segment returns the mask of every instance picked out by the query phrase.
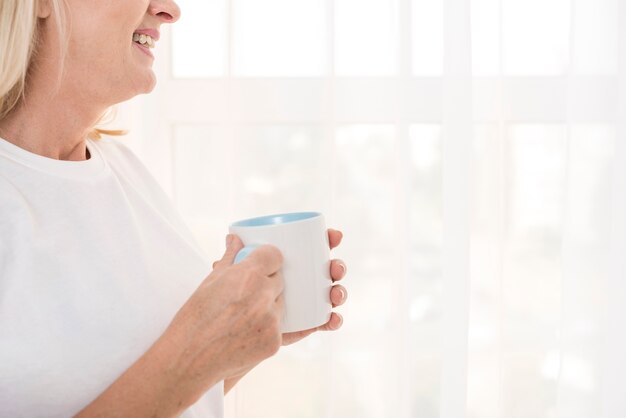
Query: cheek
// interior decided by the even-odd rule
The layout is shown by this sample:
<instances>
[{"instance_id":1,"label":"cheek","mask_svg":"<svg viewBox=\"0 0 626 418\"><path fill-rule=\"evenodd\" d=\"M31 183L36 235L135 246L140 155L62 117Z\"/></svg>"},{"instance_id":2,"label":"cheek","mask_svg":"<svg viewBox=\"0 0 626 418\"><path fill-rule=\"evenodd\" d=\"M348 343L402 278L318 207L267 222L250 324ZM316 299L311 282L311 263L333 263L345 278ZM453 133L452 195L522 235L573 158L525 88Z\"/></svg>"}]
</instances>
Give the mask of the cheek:
<instances>
[{"instance_id":1,"label":"cheek","mask_svg":"<svg viewBox=\"0 0 626 418\"><path fill-rule=\"evenodd\" d=\"M129 48L128 42L125 46L119 39L115 40L91 36L93 37L81 37L73 41L70 45L69 56L76 70L84 73L75 75L81 78L85 77L90 78L113 76L117 73L116 68L121 66L123 62L128 60Z\"/></svg>"},{"instance_id":2,"label":"cheek","mask_svg":"<svg viewBox=\"0 0 626 418\"><path fill-rule=\"evenodd\" d=\"M116 39L109 39L92 37L73 40L71 44L71 49L68 53L68 61L66 61L66 76L73 86L84 93L99 97L107 97L112 100L116 100L138 90L146 90L145 74L140 74L136 66L137 57L133 56L135 52L130 40L124 42L119 35Z\"/></svg>"}]
</instances>

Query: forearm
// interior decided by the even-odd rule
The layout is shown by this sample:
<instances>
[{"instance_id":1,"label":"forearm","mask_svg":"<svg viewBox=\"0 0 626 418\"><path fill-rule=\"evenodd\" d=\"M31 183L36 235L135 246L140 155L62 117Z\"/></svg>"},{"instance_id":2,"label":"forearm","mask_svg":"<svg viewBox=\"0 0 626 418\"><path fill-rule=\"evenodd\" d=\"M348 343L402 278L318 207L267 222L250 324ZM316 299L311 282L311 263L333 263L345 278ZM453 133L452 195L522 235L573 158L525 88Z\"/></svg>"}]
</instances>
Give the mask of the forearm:
<instances>
[{"instance_id":1,"label":"forearm","mask_svg":"<svg viewBox=\"0 0 626 418\"><path fill-rule=\"evenodd\" d=\"M184 357L177 345L163 338L158 341L97 398L75 417L80 418L103 417L131 417L136 418L147 417L154 418L177 417L186 409L194 403L202 392L198 390L198 384L195 385L183 376L183 372L186 368L180 366ZM214 382L208 382L208 388L220 380L216 377ZM205 378L204 380L202 387L207 385Z\"/></svg>"}]
</instances>

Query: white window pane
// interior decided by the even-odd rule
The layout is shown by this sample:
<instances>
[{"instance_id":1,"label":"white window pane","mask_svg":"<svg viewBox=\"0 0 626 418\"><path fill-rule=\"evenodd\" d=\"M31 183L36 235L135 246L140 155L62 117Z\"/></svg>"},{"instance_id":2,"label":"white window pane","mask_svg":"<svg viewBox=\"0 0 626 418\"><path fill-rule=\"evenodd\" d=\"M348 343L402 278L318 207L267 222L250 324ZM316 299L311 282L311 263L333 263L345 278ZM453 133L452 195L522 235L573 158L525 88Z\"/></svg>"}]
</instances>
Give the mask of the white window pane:
<instances>
[{"instance_id":1,"label":"white window pane","mask_svg":"<svg viewBox=\"0 0 626 418\"><path fill-rule=\"evenodd\" d=\"M504 72L509 75L559 75L565 73L569 59L569 42L570 0L503 0L504 62Z\"/></svg>"},{"instance_id":2,"label":"white window pane","mask_svg":"<svg viewBox=\"0 0 626 418\"><path fill-rule=\"evenodd\" d=\"M234 74L246 76L316 76L325 74L327 65L326 54L327 37L326 2L314 0L233 0L234 20Z\"/></svg>"},{"instance_id":3,"label":"white window pane","mask_svg":"<svg viewBox=\"0 0 626 418\"><path fill-rule=\"evenodd\" d=\"M410 247L408 288L409 328L409 375L411 407L412 416L419 416L423 418L438 418L440 401L439 393L441 370L441 312L441 276L442 222L443 212L442 199L441 125L423 125L410 126L410 155L409 170L410 186L409 243Z\"/></svg>"},{"instance_id":4,"label":"white window pane","mask_svg":"<svg viewBox=\"0 0 626 418\"><path fill-rule=\"evenodd\" d=\"M537 238L547 238L561 227L564 195L565 153L565 139L566 131L564 125L521 124L512 126L509 131L512 157L511 174L511 228L515 237L529 237L529 232Z\"/></svg>"},{"instance_id":5,"label":"white window pane","mask_svg":"<svg viewBox=\"0 0 626 418\"><path fill-rule=\"evenodd\" d=\"M410 268L408 285L410 320L417 328L431 322L439 323L441 312L441 276L442 272L441 259L443 232L442 183L441 138L441 125L423 125L410 126L410 190L409 237L410 253L409 262ZM429 355L433 355L433 347L426 345L416 349L426 351Z\"/></svg>"},{"instance_id":6,"label":"white window pane","mask_svg":"<svg viewBox=\"0 0 626 418\"><path fill-rule=\"evenodd\" d=\"M502 280L502 321L501 325L503 358L502 363L502 388L504 394L515 394L504 399L502 415L513 417L546 416L555 408L558 370L559 366L557 337L561 325L562 279L561 248L563 232L566 168L566 130L564 125L520 125L511 126L508 132L509 160L505 175L509 182L508 219L505 234Z\"/></svg>"},{"instance_id":7,"label":"white window pane","mask_svg":"<svg viewBox=\"0 0 626 418\"><path fill-rule=\"evenodd\" d=\"M442 239L442 229L441 174L441 125L412 125L410 129L411 201L410 225L411 230L412 250L416 256L428 256L429 260L416 265L416 274L421 276L428 275L432 278L440 275L439 253L441 249Z\"/></svg>"},{"instance_id":8,"label":"white window pane","mask_svg":"<svg viewBox=\"0 0 626 418\"><path fill-rule=\"evenodd\" d=\"M332 416L374 418L385 416L399 416L400 376L403 371L398 363L399 341L395 329L394 308L397 304L397 287L392 284L399 276L395 274L394 191L392 185L396 176L395 151L395 131L393 126L379 125L350 125L338 128L336 132L335 218L350 244L341 249L341 257L348 263L351 275L359 278L359 283L350 288L350 298L360 302L347 304L340 309L346 319L341 332L334 335L333 374L342 378L333 380Z\"/></svg>"},{"instance_id":9,"label":"white window pane","mask_svg":"<svg viewBox=\"0 0 626 418\"><path fill-rule=\"evenodd\" d=\"M397 68L397 7L396 0L338 0L334 2L335 6L335 73L342 76L364 76L391 75L395 73Z\"/></svg>"},{"instance_id":10,"label":"white window pane","mask_svg":"<svg viewBox=\"0 0 626 418\"><path fill-rule=\"evenodd\" d=\"M321 146L323 139L323 131L320 127L276 126L247 126L239 128L236 132L236 157L231 164L236 176L233 177L234 199L234 212L237 218L247 218L266 214L296 211L325 211L329 199L327 175L328 171Z\"/></svg>"},{"instance_id":11,"label":"white window pane","mask_svg":"<svg viewBox=\"0 0 626 418\"><path fill-rule=\"evenodd\" d=\"M392 126L380 125L351 125L338 128L336 134L337 177L336 182L336 206L340 223L348 235L351 230L354 236L375 236L376 240L359 240L343 251L351 251L345 255L355 260L363 260L362 265L355 268L362 268L365 277L385 277L388 271L387 257L393 260L394 216L394 189L389 186L395 183L395 131Z\"/></svg>"},{"instance_id":12,"label":"white window pane","mask_svg":"<svg viewBox=\"0 0 626 418\"><path fill-rule=\"evenodd\" d=\"M601 387L604 351L597 342L604 339L604 320L606 292L606 254L610 253L610 237L611 219L606 214L611 205L611 189L613 146L615 131L611 125L572 125L569 142L568 179L563 244L563 282L561 348L559 408L567 418L584 418L592 416L601 416Z\"/></svg>"},{"instance_id":13,"label":"white window pane","mask_svg":"<svg viewBox=\"0 0 626 418\"><path fill-rule=\"evenodd\" d=\"M502 363L501 390L502 416L509 418L550 418L555 416L556 405L557 401L556 396L557 389L556 380L546 378L545 371L558 367L558 358L543 351L518 350L504 356Z\"/></svg>"},{"instance_id":14,"label":"white window pane","mask_svg":"<svg viewBox=\"0 0 626 418\"><path fill-rule=\"evenodd\" d=\"M443 4L442 0L413 0L411 5L412 13L412 45L413 49L412 66L413 74L420 76L440 76L443 72Z\"/></svg>"},{"instance_id":15,"label":"white window pane","mask_svg":"<svg viewBox=\"0 0 626 418\"><path fill-rule=\"evenodd\" d=\"M294 345L282 347L277 355L266 360L257 366L237 384L236 393L227 396L237 396L236 417L247 418L313 418L324 417L330 402L330 380L333 372L330 366L329 352L331 345L329 338L335 336L318 333L310 336Z\"/></svg>"},{"instance_id":16,"label":"white window pane","mask_svg":"<svg viewBox=\"0 0 626 418\"><path fill-rule=\"evenodd\" d=\"M509 136L504 138L497 125L481 125L475 130L473 170L472 277L468 371L468 411L483 418L549 416L557 408L563 416L578 418L597 416L600 412L601 351L596 342L602 339L604 272L610 221L604 214L610 203L610 169L614 131L611 127L599 125L573 125L567 140L565 125L515 125L505 131ZM501 385L502 391L489 390Z\"/></svg>"},{"instance_id":17,"label":"white window pane","mask_svg":"<svg viewBox=\"0 0 626 418\"><path fill-rule=\"evenodd\" d=\"M619 16L618 12L619 0L575 0L574 55L574 72L581 74L613 74L617 72L618 62L618 24Z\"/></svg>"},{"instance_id":18,"label":"white window pane","mask_svg":"<svg viewBox=\"0 0 626 418\"><path fill-rule=\"evenodd\" d=\"M570 232L574 234L571 238L589 247L597 247L606 244L608 237L604 236L610 226L610 218L602 215L605 210L604 205L608 206L607 201L610 188L611 165L613 156L613 143L615 136L615 130L613 126L588 124L590 125L574 125L571 132L570 157L568 200L568 215L575 228Z\"/></svg>"},{"instance_id":19,"label":"white window pane","mask_svg":"<svg viewBox=\"0 0 626 418\"><path fill-rule=\"evenodd\" d=\"M500 23L500 5L502 0L471 0L471 25L472 47L472 60L473 74L479 76L500 74L500 44L501 40Z\"/></svg>"},{"instance_id":20,"label":"white window pane","mask_svg":"<svg viewBox=\"0 0 626 418\"><path fill-rule=\"evenodd\" d=\"M341 310L345 319L341 331L335 334L332 339L333 349L332 362L325 366L332 368L334 378L331 384L333 390L330 394L330 407L333 417L367 418L394 417L402 416L400 412L401 383L404 379L406 371L400 364L399 328L391 326L384 330L351 330L351 322L355 320L354 311L348 313L347 306ZM391 286L384 286L382 279L378 286L378 295L371 289L369 298L362 300L352 290L354 286L350 286L350 298L366 305L370 311L379 312L382 306L389 303L387 294L397 291Z\"/></svg>"},{"instance_id":21,"label":"white window pane","mask_svg":"<svg viewBox=\"0 0 626 418\"><path fill-rule=\"evenodd\" d=\"M469 346L468 361L468 410L472 416L484 418L501 418L500 407L500 390L494 390L500 386L502 353L500 349L500 294L502 275L503 238L502 230L503 216L505 210L503 180L505 143L497 124L480 124L475 127L473 140L472 175L472 191L471 260L470 264L471 276L468 342Z\"/></svg>"},{"instance_id":22,"label":"white window pane","mask_svg":"<svg viewBox=\"0 0 626 418\"><path fill-rule=\"evenodd\" d=\"M221 76L226 73L227 45L227 27L226 0L179 0L177 2L181 9L181 18L172 28L173 33L172 46L172 76L177 78Z\"/></svg>"}]
</instances>

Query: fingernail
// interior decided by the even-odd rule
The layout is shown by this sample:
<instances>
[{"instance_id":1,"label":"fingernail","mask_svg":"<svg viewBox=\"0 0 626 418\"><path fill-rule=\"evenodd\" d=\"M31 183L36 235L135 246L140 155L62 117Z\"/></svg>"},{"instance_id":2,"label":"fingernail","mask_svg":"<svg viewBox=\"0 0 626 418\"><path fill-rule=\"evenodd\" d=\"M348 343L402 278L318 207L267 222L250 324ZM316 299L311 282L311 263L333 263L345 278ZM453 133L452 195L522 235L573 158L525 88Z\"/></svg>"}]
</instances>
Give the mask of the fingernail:
<instances>
[{"instance_id":1,"label":"fingernail","mask_svg":"<svg viewBox=\"0 0 626 418\"><path fill-rule=\"evenodd\" d=\"M343 288L339 288L339 289L341 296L342 301L346 299L346 293L344 289Z\"/></svg>"},{"instance_id":2,"label":"fingernail","mask_svg":"<svg viewBox=\"0 0 626 418\"><path fill-rule=\"evenodd\" d=\"M233 240L233 236L232 234L228 234L225 239L225 243L227 247L231 244Z\"/></svg>"},{"instance_id":3,"label":"fingernail","mask_svg":"<svg viewBox=\"0 0 626 418\"><path fill-rule=\"evenodd\" d=\"M343 271L344 276L345 275L347 271L347 269L346 265L342 262L339 263L339 264Z\"/></svg>"}]
</instances>

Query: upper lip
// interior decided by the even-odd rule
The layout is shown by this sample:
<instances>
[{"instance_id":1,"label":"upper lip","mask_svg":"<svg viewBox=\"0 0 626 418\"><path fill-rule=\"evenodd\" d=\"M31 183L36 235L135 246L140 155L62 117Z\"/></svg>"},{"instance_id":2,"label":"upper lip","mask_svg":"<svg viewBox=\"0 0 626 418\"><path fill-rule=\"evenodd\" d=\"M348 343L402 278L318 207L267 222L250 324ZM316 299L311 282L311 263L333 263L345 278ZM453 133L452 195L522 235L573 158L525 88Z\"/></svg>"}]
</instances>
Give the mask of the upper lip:
<instances>
[{"instance_id":1,"label":"upper lip","mask_svg":"<svg viewBox=\"0 0 626 418\"><path fill-rule=\"evenodd\" d=\"M160 36L160 34L158 30L149 28L144 28L142 29L138 29L133 32L135 33L149 35L154 41L158 41Z\"/></svg>"}]
</instances>

